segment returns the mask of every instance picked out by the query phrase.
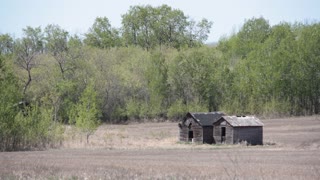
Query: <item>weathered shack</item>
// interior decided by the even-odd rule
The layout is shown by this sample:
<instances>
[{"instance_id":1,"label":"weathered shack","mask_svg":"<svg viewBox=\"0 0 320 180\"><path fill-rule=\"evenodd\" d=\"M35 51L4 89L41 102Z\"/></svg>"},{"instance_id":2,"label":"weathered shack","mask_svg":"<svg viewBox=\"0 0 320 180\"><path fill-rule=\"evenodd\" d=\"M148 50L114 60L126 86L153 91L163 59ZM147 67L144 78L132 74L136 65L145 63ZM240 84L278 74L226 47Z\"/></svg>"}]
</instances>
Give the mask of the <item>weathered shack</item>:
<instances>
[{"instance_id":1,"label":"weathered shack","mask_svg":"<svg viewBox=\"0 0 320 180\"><path fill-rule=\"evenodd\" d=\"M226 114L219 112L197 113L193 113L189 112L179 124L179 132L180 130L179 139L181 141L186 142L203 143L212 144L214 139L213 138L213 123L220 119L220 118Z\"/></svg>"},{"instance_id":2,"label":"weathered shack","mask_svg":"<svg viewBox=\"0 0 320 180\"><path fill-rule=\"evenodd\" d=\"M219 144L220 143L233 144L242 142L246 141L248 143L252 145L262 145L263 143L263 123L257 118L253 116L222 116L220 119L213 123L213 132L214 142Z\"/></svg>"}]
</instances>

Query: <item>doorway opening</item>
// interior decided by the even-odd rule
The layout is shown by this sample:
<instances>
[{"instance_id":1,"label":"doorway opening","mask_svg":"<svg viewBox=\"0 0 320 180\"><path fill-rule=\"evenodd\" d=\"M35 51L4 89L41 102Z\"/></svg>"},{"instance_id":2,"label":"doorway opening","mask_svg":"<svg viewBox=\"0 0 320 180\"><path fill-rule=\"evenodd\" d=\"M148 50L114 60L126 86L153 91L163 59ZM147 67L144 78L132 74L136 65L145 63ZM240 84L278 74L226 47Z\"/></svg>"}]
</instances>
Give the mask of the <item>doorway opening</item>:
<instances>
[{"instance_id":1,"label":"doorway opening","mask_svg":"<svg viewBox=\"0 0 320 180\"><path fill-rule=\"evenodd\" d=\"M188 141L190 141L191 142L193 138L193 131L191 127L192 127L192 123L190 123L188 127L189 128L188 135Z\"/></svg>"},{"instance_id":2,"label":"doorway opening","mask_svg":"<svg viewBox=\"0 0 320 180\"><path fill-rule=\"evenodd\" d=\"M224 143L225 142L226 132L226 127L221 127L221 143Z\"/></svg>"},{"instance_id":3,"label":"doorway opening","mask_svg":"<svg viewBox=\"0 0 320 180\"><path fill-rule=\"evenodd\" d=\"M188 141L190 141L191 142L193 138L193 131L191 129L188 134Z\"/></svg>"}]
</instances>

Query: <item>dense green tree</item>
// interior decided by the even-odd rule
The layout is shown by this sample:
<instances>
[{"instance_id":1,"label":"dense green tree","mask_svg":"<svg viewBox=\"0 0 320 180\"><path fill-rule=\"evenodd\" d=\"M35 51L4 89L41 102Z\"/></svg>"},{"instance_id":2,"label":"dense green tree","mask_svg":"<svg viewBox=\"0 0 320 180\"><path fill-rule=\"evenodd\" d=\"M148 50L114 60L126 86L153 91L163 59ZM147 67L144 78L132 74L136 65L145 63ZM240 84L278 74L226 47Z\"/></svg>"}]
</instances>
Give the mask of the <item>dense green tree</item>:
<instances>
[{"instance_id":1,"label":"dense green tree","mask_svg":"<svg viewBox=\"0 0 320 180\"><path fill-rule=\"evenodd\" d=\"M44 31L45 33L46 47L49 53L54 57L58 64L63 78L64 78L64 73L67 69L66 64L67 60L68 44L68 36L69 38L68 32L62 29L57 25L48 25L45 29Z\"/></svg>"},{"instance_id":2,"label":"dense green tree","mask_svg":"<svg viewBox=\"0 0 320 180\"><path fill-rule=\"evenodd\" d=\"M208 36L209 33L213 23L204 18L199 22L197 23L193 20L189 21L186 30L186 35L185 40L188 47L195 47L200 45L207 40Z\"/></svg>"},{"instance_id":3,"label":"dense green tree","mask_svg":"<svg viewBox=\"0 0 320 180\"><path fill-rule=\"evenodd\" d=\"M184 42L184 32L186 28L187 24L188 26L187 18L181 10L173 9L170 7L166 5L162 5L162 6L153 9L155 18L156 19L153 23L152 26L152 30L153 28L156 38L157 42L155 43L160 46L165 45L171 47L179 48Z\"/></svg>"},{"instance_id":4,"label":"dense green tree","mask_svg":"<svg viewBox=\"0 0 320 180\"><path fill-rule=\"evenodd\" d=\"M220 94L217 90L219 89L214 78L215 77L215 73L219 71L217 68L217 62L220 58L218 53L210 48L205 47L201 48L197 48L197 49L181 51L176 60L175 68L173 72L176 75L174 75L172 84L174 85L179 99L183 99L185 104L193 103L197 98L199 101L199 103L205 104L208 110L218 110L219 104Z\"/></svg>"},{"instance_id":5,"label":"dense green tree","mask_svg":"<svg viewBox=\"0 0 320 180\"><path fill-rule=\"evenodd\" d=\"M5 58L1 55L0 56L0 101L4 103L0 103L0 151L2 151L8 149L12 144L12 133L14 125L14 121L15 117L18 112L19 109L18 109L17 105L20 100L21 96L21 92L19 91L18 80L14 75L12 71L5 62Z\"/></svg>"},{"instance_id":6,"label":"dense green tree","mask_svg":"<svg viewBox=\"0 0 320 180\"><path fill-rule=\"evenodd\" d=\"M320 110L320 93L319 89L320 85L320 52L319 48L320 42L320 23L316 23L314 24L303 26L300 34L298 34L297 39L298 50L297 55L299 64L296 64L294 69L295 73L297 90L296 90L298 94L299 100L297 100L298 105L305 110L307 114L319 114Z\"/></svg>"},{"instance_id":7,"label":"dense green tree","mask_svg":"<svg viewBox=\"0 0 320 180\"><path fill-rule=\"evenodd\" d=\"M129 45L133 44L134 45L139 45L144 48L148 49L152 47L154 42L154 33L152 27L152 23L155 21L153 13L153 8L149 5L147 6L131 6L129 10L126 14L122 16L123 33L127 44Z\"/></svg>"},{"instance_id":8,"label":"dense green tree","mask_svg":"<svg viewBox=\"0 0 320 180\"><path fill-rule=\"evenodd\" d=\"M149 114L147 115L154 116L163 116L165 113L167 107L169 106L170 102L169 98L170 90L170 86L168 82L169 61L168 63L167 61L169 60L164 53L156 51L151 54L151 55L150 59L148 63L146 73L145 72L146 79L148 86L148 102L147 102L149 109Z\"/></svg>"},{"instance_id":9,"label":"dense green tree","mask_svg":"<svg viewBox=\"0 0 320 180\"><path fill-rule=\"evenodd\" d=\"M222 40L218 47L223 53L223 58L229 65L233 79L230 88L226 93L231 101L224 101L230 103L222 106L233 112L243 113L268 114L309 114L318 113L318 108L319 98L317 88L319 83L317 66L317 48L315 48L319 40L317 28L319 23L311 24L304 24L292 25L287 23L283 23L270 27L265 19L252 19L245 23L243 28L236 34L234 34L231 38ZM240 41L246 42L242 47Z\"/></svg>"},{"instance_id":10,"label":"dense green tree","mask_svg":"<svg viewBox=\"0 0 320 180\"><path fill-rule=\"evenodd\" d=\"M86 142L89 143L89 137L94 133L97 128L99 124L100 112L97 98L97 94L95 90L94 89L92 84L88 84L87 86L81 95L81 96L78 103L76 104L75 104L73 112L71 112L71 118L75 118L73 120L75 121L76 127L78 127L81 131L81 132L85 133L86 137Z\"/></svg>"},{"instance_id":11,"label":"dense green tree","mask_svg":"<svg viewBox=\"0 0 320 180\"><path fill-rule=\"evenodd\" d=\"M155 47L164 45L166 46L178 48L183 47L186 45L190 47L203 44L203 43L207 38L211 28L212 23L205 19L197 23L197 22L188 19L181 10L173 9L167 5L163 5L158 7L153 7L149 5L145 6L131 6L128 12L122 16L123 33L123 37L127 45L138 45L148 50Z\"/></svg>"},{"instance_id":12,"label":"dense green tree","mask_svg":"<svg viewBox=\"0 0 320 180\"><path fill-rule=\"evenodd\" d=\"M82 41L77 35L69 36L69 33L57 25L48 25L45 29L45 33L46 47L49 57L43 56L41 57L43 62L45 62L49 67L43 67L38 70L43 71L49 72L44 76L47 78L43 79L43 76L37 78L37 86L46 87L40 89L36 87L34 89L38 91L37 95L38 94L46 94L45 97L46 104L50 103L54 110L54 120L57 121L68 122L68 113L67 113L72 106L73 102L77 100L79 93L82 89L80 85L83 82L78 80L79 73L75 73L79 70L81 71L84 67L82 66L83 62L84 55ZM50 59L49 61L50 55L55 61L54 65ZM49 89L49 91L41 91L41 89L45 89ZM60 70L60 75L56 73ZM51 81L45 81L45 79L49 80Z\"/></svg>"},{"instance_id":13,"label":"dense green tree","mask_svg":"<svg viewBox=\"0 0 320 180\"><path fill-rule=\"evenodd\" d=\"M85 37L84 41L87 45L100 48L107 48L111 47L120 46L121 44L120 38L119 35L119 31L116 29L111 27L111 25L107 17L97 17L94 23L87 34L85 34L86 39Z\"/></svg>"},{"instance_id":14,"label":"dense green tree","mask_svg":"<svg viewBox=\"0 0 320 180\"><path fill-rule=\"evenodd\" d=\"M0 55L11 54L13 51L13 46L14 42L12 37L8 34L0 34Z\"/></svg>"},{"instance_id":15,"label":"dense green tree","mask_svg":"<svg viewBox=\"0 0 320 180\"><path fill-rule=\"evenodd\" d=\"M237 47L236 45L237 53L243 58L244 58L253 50L259 48L260 44L261 46L267 38L269 34L270 30L270 26L268 21L262 17L258 18L253 18L246 21L240 30L237 34Z\"/></svg>"}]
</instances>

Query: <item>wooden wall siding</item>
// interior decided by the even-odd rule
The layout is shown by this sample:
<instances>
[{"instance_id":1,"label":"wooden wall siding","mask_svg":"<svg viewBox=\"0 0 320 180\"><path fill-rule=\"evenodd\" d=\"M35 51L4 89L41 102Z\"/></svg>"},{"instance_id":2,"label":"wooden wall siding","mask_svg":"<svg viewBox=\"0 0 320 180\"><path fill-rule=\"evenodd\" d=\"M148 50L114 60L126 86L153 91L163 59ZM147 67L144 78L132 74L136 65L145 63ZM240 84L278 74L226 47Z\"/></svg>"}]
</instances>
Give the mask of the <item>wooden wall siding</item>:
<instances>
[{"instance_id":1,"label":"wooden wall siding","mask_svg":"<svg viewBox=\"0 0 320 180\"><path fill-rule=\"evenodd\" d=\"M213 127L211 126L204 126L203 129L203 143L212 144L213 142Z\"/></svg>"},{"instance_id":2,"label":"wooden wall siding","mask_svg":"<svg viewBox=\"0 0 320 180\"><path fill-rule=\"evenodd\" d=\"M226 128L226 138L225 143L228 144L232 144L233 142L233 136L234 130L233 132L233 127L232 127L229 125L227 125Z\"/></svg>"},{"instance_id":3,"label":"wooden wall siding","mask_svg":"<svg viewBox=\"0 0 320 180\"><path fill-rule=\"evenodd\" d=\"M262 145L263 143L263 128L261 127L235 127L234 126L233 143L238 143L242 141L247 141L249 144L254 145Z\"/></svg>"},{"instance_id":4,"label":"wooden wall siding","mask_svg":"<svg viewBox=\"0 0 320 180\"><path fill-rule=\"evenodd\" d=\"M218 128L218 126L213 126L213 140L214 142L212 143L219 144L221 143L221 128Z\"/></svg>"},{"instance_id":5,"label":"wooden wall siding","mask_svg":"<svg viewBox=\"0 0 320 180\"><path fill-rule=\"evenodd\" d=\"M180 128L179 133L179 140L183 142L188 142L189 140L188 135L189 137L189 124L192 123L192 124L195 123L192 118L190 118L183 122L179 127L180 127L179 130Z\"/></svg>"},{"instance_id":6,"label":"wooden wall siding","mask_svg":"<svg viewBox=\"0 0 320 180\"><path fill-rule=\"evenodd\" d=\"M203 130L202 126L201 126L196 122L193 119L189 118L191 119L187 119L184 124L181 125L179 129L179 140L183 142L187 142L190 140L188 139L189 133L189 126L188 128L189 123L192 123L191 128L191 129L193 132L193 142L198 143L202 143L203 141ZM212 136L212 133L211 134Z\"/></svg>"},{"instance_id":7,"label":"wooden wall siding","mask_svg":"<svg viewBox=\"0 0 320 180\"><path fill-rule=\"evenodd\" d=\"M179 128L179 132L180 130L179 135L179 140L183 142L188 142L188 135L189 129L187 128L189 127L183 126Z\"/></svg>"},{"instance_id":8,"label":"wooden wall siding","mask_svg":"<svg viewBox=\"0 0 320 180\"><path fill-rule=\"evenodd\" d=\"M224 125L218 125L214 126L213 131L213 136L214 140L213 138L214 143L219 144L223 143L232 144L233 142L233 127L232 127L228 124ZM222 127L226 127L225 141L223 142L221 142L221 129Z\"/></svg>"},{"instance_id":9,"label":"wooden wall siding","mask_svg":"<svg viewBox=\"0 0 320 180\"><path fill-rule=\"evenodd\" d=\"M201 127L198 123L194 122L193 124L192 122L192 126L191 128L193 131L193 142L196 143L203 143L203 130L202 125Z\"/></svg>"},{"instance_id":10,"label":"wooden wall siding","mask_svg":"<svg viewBox=\"0 0 320 180\"><path fill-rule=\"evenodd\" d=\"M215 124L217 126L214 126L213 131L214 142L218 144L221 143L221 127L226 127L226 134L225 138L226 138L224 143L229 144L233 144L238 143L242 141L246 141L250 144L255 145L262 145L263 143L263 127L248 126L246 127L233 127L229 124L223 120Z\"/></svg>"}]
</instances>

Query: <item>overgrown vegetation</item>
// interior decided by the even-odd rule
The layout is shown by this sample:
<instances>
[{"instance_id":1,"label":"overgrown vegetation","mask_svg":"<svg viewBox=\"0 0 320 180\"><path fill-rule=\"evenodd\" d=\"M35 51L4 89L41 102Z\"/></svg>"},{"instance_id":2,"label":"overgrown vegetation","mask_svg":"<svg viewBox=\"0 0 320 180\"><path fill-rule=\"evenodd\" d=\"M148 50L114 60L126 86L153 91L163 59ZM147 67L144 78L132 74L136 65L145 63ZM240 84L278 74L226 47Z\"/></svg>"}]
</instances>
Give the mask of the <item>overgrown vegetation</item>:
<instances>
[{"instance_id":1,"label":"overgrown vegetation","mask_svg":"<svg viewBox=\"0 0 320 180\"><path fill-rule=\"evenodd\" d=\"M123 17L121 29L113 28L106 17L98 17L84 38L70 34L57 25L49 25L43 29L30 27L23 28L24 36L16 40L7 34L0 35L0 47L1 69L0 80L1 86L0 93L1 103L0 116L1 150L36 147L41 142L45 144L56 143L60 124L74 124L86 134L88 142L99 121L118 122L134 119L169 118L178 119L188 111L222 111L233 114L290 115L319 114L320 107L320 23L282 23L272 26L263 18L254 18L247 20L238 32L229 37L222 38L216 47L207 47L204 43L210 31L212 23L205 19L199 22L191 21L182 11L164 5L159 7L143 6L132 6ZM24 111L17 106L18 102L30 102L31 106ZM34 137L40 137L45 139L38 139Z\"/></svg>"}]
</instances>

